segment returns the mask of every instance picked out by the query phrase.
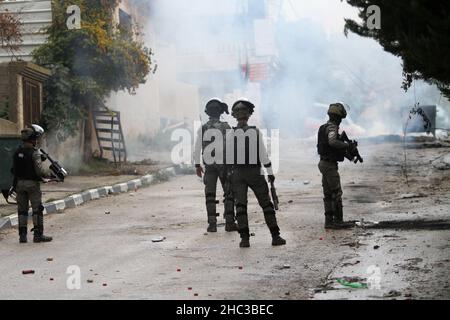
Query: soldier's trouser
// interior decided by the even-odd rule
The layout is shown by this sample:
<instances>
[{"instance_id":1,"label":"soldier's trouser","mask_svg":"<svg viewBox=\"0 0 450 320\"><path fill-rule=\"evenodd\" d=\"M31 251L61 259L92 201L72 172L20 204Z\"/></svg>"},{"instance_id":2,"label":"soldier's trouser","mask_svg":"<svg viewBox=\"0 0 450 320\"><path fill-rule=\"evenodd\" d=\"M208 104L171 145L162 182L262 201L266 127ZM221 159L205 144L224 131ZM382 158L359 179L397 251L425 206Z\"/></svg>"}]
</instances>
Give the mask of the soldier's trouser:
<instances>
[{"instance_id":1,"label":"soldier's trouser","mask_svg":"<svg viewBox=\"0 0 450 320\"><path fill-rule=\"evenodd\" d=\"M325 216L331 216L338 221L342 221L343 210L342 197L343 193L341 185L340 176L338 170L338 164L336 163L324 161L320 161L319 165L319 169L322 174L322 183L324 196L324 200Z\"/></svg>"},{"instance_id":2,"label":"soldier's trouser","mask_svg":"<svg viewBox=\"0 0 450 320\"><path fill-rule=\"evenodd\" d=\"M16 193L17 191L18 214L19 226L19 234L26 235L27 231L28 218L29 204L31 203L33 214L33 221L35 233L42 234L43 230L43 212L44 208L42 204L42 194L40 186L40 182L36 181L26 180L19 180L17 184Z\"/></svg>"},{"instance_id":3,"label":"soldier's trouser","mask_svg":"<svg viewBox=\"0 0 450 320\"><path fill-rule=\"evenodd\" d=\"M280 234L280 230L278 226L274 206L270 198L268 185L264 175L261 174L261 168L253 166L243 166L235 168L233 175L233 191L236 203L236 218L238 225L238 230L242 238L249 237L248 212L247 213L248 199L248 188L252 189L257 199L259 204L263 210L265 220L268 227L273 236L276 236Z\"/></svg>"},{"instance_id":4,"label":"soldier's trouser","mask_svg":"<svg viewBox=\"0 0 450 320\"><path fill-rule=\"evenodd\" d=\"M224 194L224 215L227 222L234 222L235 218L234 209L234 200L231 187L231 180L229 183L230 187L227 187L227 173L225 166L219 165L212 165L210 166L206 166L205 171L204 177L205 191L207 214L208 218L208 223L216 223L218 214L216 206L218 202L216 199L217 185L218 180L220 180Z\"/></svg>"}]
</instances>

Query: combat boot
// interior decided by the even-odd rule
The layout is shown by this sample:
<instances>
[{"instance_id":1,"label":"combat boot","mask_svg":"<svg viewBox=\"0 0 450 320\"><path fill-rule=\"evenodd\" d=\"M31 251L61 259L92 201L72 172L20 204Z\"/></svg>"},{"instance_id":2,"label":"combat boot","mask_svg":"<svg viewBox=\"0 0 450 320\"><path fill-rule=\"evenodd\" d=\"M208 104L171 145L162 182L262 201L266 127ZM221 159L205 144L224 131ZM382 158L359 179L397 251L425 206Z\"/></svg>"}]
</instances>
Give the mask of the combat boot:
<instances>
[{"instance_id":1,"label":"combat boot","mask_svg":"<svg viewBox=\"0 0 450 320\"><path fill-rule=\"evenodd\" d=\"M247 234L246 236L241 236L240 248L249 248L250 246L250 238Z\"/></svg>"},{"instance_id":2,"label":"combat boot","mask_svg":"<svg viewBox=\"0 0 450 320\"><path fill-rule=\"evenodd\" d=\"M341 204L337 206L337 210L334 212L333 217L333 223L331 228L329 229L339 230L350 229L354 227L355 225L354 223L350 222L344 222L343 217L343 208Z\"/></svg>"},{"instance_id":3,"label":"combat boot","mask_svg":"<svg viewBox=\"0 0 450 320\"><path fill-rule=\"evenodd\" d=\"M18 223L19 221L19 242L22 243L27 243L27 231L28 217L28 213L24 213L20 214L19 212Z\"/></svg>"},{"instance_id":4,"label":"combat boot","mask_svg":"<svg viewBox=\"0 0 450 320\"><path fill-rule=\"evenodd\" d=\"M207 230L207 232L214 233L218 232L217 231L217 223L209 223Z\"/></svg>"},{"instance_id":5,"label":"combat boot","mask_svg":"<svg viewBox=\"0 0 450 320\"><path fill-rule=\"evenodd\" d=\"M46 236L44 234L44 230L43 215L39 214L37 215L33 215L34 229L33 228L34 233L34 237L33 242L35 243L50 242L54 239L52 237Z\"/></svg>"},{"instance_id":6,"label":"combat boot","mask_svg":"<svg viewBox=\"0 0 450 320\"><path fill-rule=\"evenodd\" d=\"M233 218L228 218L226 217L225 231L228 232L234 232L238 231L238 227L236 223Z\"/></svg>"},{"instance_id":7,"label":"combat boot","mask_svg":"<svg viewBox=\"0 0 450 320\"><path fill-rule=\"evenodd\" d=\"M270 228L270 229L272 236L272 246L281 246L286 245L286 240L281 237L280 234L280 230L278 226L276 227Z\"/></svg>"},{"instance_id":8,"label":"combat boot","mask_svg":"<svg viewBox=\"0 0 450 320\"><path fill-rule=\"evenodd\" d=\"M325 229L332 229L334 225L333 215L328 213L326 213L325 216Z\"/></svg>"},{"instance_id":9,"label":"combat boot","mask_svg":"<svg viewBox=\"0 0 450 320\"><path fill-rule=\"evenodd\" d=\"M27 243L27 228L19 228L19 242L22 243Z\"/></svg>"}]
</instances>

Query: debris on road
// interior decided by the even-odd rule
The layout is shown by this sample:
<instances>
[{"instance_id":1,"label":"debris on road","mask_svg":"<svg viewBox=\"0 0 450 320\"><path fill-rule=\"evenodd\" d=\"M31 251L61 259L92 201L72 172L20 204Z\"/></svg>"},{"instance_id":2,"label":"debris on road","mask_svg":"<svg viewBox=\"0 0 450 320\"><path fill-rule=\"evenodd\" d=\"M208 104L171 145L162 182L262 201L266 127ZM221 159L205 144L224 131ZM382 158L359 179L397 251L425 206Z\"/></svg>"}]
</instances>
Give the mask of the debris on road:
<instances>
[{"instance_id":1,"label":"debris on road","mask_svg":"<svg viewBox=\"0 0 450 320\"><path fill-rule=\"evenodd\" d=\"M95 281L91 279L89 279L88 278L87 283L92 283Z\"/></svg>"},{"instance_id":2,"label":"debris on road","mask_svg":"<svg viewBox=\"0 0 450 320\"><path fill-rule=\"evenodd\" d=\"M377 250L381 247L379 245L375 245L374 248L374 250Z\"/></svg>"},{"instance_id":3,"label":"debris on road","mask_svg":"<svg viewBox=\"0 0 450 320\"><path fill-rule=\"evenodd\" d=\"M358 261L352 262L348 262L343 264L342 267L354 266L360 263L359 259Z\"/></svg>"},{"instance_id":4,"label":"debris on road","mask_svg":"<svg viewBox=\"0 0 450 320\"><path fill-rule=\"evenodd\" d=\"M53 258L48 258L46 259L48 262L52 262L53 260Z\"/></svg>"},{"instance_id":5,"label":"debris on road","mask_svg":"<svg viewBox=\"0 0 450 320\"><path fill-rule=\"evenodd\" d=\"M366 289L369 287L368 286L364 279L363 279L356 277L352 278L346 277L338 279L337 278L337 282L343 286L355 289Z\"/></svg>"},{"instance_id":6,"label":"debris on road","mask_svg":"<svg viewBox=\"0 0 450 320\"><path fill-rule=\"evenodd\" d=\"M402 295L399 291L395 290L392 290L388 293L383 295L384 298L393 298L402 296Z\"/></svg>"},{"instance_id":7,"label":"debris on road","mask_svg":"<svg viewBox=\"0 0 450 320\"><path fill-rule=\"evenodd\" d=\"M23 270L22 273L24 275L35 274L35 271L33 270Z\"/></svg>"},{"instance_id":8,"label":"debris on road","mask_svg":"<svg viewBox=\"0 0 450 320\"><path fill-rule=\"evenodd\" d=\"M302 183L305 185L309 185L311 182L307 180Z\"/></svg>"},{"instance_id":9,"label":"debris on road","mask_svg":"<svg viewBox=\"0 0 450 320\"><path fill-rule=\"evenodd\" d=\"M167 239L165 238L167 237L157 236L159 237L152 238L152 242L156 243L161 242L162 242Z\"/></svg>"},{"instance_id":10,"label":"debris on road","mask_svg":"<svg viewBox=\"0 0 450 320\"><path fill-rule=\"evenodd\" d=\"M112 213L109 211L105 211L106 216L107 215L110 215Z\"/></svg>"}]
</instances>

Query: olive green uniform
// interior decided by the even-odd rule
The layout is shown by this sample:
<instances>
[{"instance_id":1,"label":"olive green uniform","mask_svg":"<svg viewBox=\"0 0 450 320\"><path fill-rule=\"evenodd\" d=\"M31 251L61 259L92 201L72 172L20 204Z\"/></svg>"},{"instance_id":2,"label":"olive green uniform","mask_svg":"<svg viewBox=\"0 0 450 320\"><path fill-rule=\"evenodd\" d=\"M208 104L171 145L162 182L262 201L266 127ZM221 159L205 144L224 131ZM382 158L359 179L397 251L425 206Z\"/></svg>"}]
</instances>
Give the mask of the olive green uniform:
<instances>
[{"instance_id":1,"label":"olive green uniform","mask_svg":"<svg viewBox=\"0 0 450 320\"><path fill-rule=\"evenodd\" d=\"M324 140L324 144L326 144L325 151L319 152L321 155L321 159L319 165L319 169L322 175L322 181L324 200L325 215L329 222L342 222L343 218L343 210L342 197L343 193L340 179L338 163L344 161L344 154L348 147L348 144L339 140L339 126L330 121L320 128L323 130L323 138L319 130L319 145L321 139Z\"/></svg>"},{"instance_id":2,"label":"olive green uniform","mask_svg":"<svg viewBox=\"0 0 450 320\"><path fill-rule=\"evenodd\" d=\"M15 177L18 208L19 228L19 234L25 237L27 233L28 215L29 208L31 203L35 236L39 237L43 235L43 212L44 208L42 204L42 194L40 184L43 178L42 160L42 155L37 148L25 147L20 147L14 155L14 161L13 172Z\"/></svg>"},{"instance_id":3,"label":"olive green uniform","mask_svg":"<svg viewBox=\"0 0 450 320\"><path fill-rule=\"evenodd\" d=\"M250 233L248 219L248 189L250 188L254 193L263 212L266 223L273 237L279 237L280 233L276 217L276 212L272 201L269 194L269 188L263 172L263 165L267 170L269 175L272 175L271 163L264 145L262 135L256 127L246 126L241 127L237 126L233 131L234 135L229 134L227 137L227 147L233 145L235 149L233 163L233 189L236 205L236 217L238 225L238 230L242 239L248 239ZM259 146L251 146L252 141L247 142L244 151L235 140L235 136L238 130L242 130L247 133L251 130L255 130L258 139L254 141ZM242 158L243 162L239 161L239 154L245 153L245 157ZM258 153L252 157L251 152ZM251 159L257 159L254 163Z\"/></svg>"},{"instance_id":4,"label":"olive green uniform","mask_svg":"<svg viewBox=\"0 0 450 320\"><path fill-rule=\"evenodd\" d=\"M222 140L217 142L223 146L224 153L220 160L212 163L203 156L205 171L203 179L205 187L205 194L207 214L208 224L217 224L217 193L217 182L220 181L224 194L224 215L225 219L228 224L233 224L235 220L234 201L231 185L231 175L230 171L231 167L225 164L224 152L224 139L228 130L232 129L226 122L222 122L218 119L211 119L198 131L195 149L195 162L196 166L200 166L202 152L213 142L202 139L208 130L218 130L222 136Z\"/></svg>"}]
</instances>

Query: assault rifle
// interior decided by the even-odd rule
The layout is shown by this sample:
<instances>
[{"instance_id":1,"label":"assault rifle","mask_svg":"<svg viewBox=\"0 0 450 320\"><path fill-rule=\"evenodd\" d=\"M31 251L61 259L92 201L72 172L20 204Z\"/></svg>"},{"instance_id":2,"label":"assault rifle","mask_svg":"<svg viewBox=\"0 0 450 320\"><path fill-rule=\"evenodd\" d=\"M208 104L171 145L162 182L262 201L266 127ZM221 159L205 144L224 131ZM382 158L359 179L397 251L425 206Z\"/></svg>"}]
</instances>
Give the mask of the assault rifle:
<instances>
[{"instance_id":1,"label":"assault rifle","mask_svg":"<svg viewBox=\"0 0 450 320\"><path fill-rule=\"evenodd\" d=\"M340 135L340 140L344 142L347 142L350 146L348 150L345 155L345 159L346 158L350 161L355 163L356 165L358 162L363 163L364 161L362 157L361 158L358 148L358 142L355 140L350 140L347 135L345 131Z\"/></svg>"}]
</instances>

